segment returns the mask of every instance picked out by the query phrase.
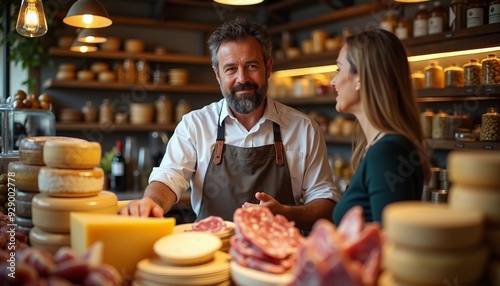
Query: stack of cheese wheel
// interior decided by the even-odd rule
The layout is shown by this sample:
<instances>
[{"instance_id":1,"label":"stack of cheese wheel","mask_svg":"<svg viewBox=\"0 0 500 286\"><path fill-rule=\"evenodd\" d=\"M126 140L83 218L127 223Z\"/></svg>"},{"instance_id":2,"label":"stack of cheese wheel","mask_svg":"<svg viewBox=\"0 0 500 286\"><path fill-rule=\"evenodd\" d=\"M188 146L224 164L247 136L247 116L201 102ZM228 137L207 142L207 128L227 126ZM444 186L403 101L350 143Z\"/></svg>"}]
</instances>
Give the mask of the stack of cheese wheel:
<instances>
[{"instance_id":1,"label":"stack of cheese wheel","mask_svg":"<svg viewBox=\"0 0 500 286\"><path fill-rule=\"evenodd\" d=\"M407 201L389 204L383 211L383 222L386 240L383 250L382 258L384 271L379 280L378 285L454 285L458 280L458 285L474 285L483 278L489 254L488 248L483 244L484 232L484 216L476 211L455 210L450 208L445 204L434 204L427 202Z\"/></svg>"},{"instance_id":2,"label":"stack of cheese wheel","mask_svg":"<svg viewBox=\"0 0 500 286\"><path fill-rule=\"evenodd\" d=\"M50 252L55 253L61 246L71 246L70 227L70 212L86 212L116 214L117 210L117 198L114 193L102 190L104 181L104 171L98 167L101 156L101 148L100 143L77 140L52 140L45 143L43 149L43 160L46 166L42 167L38 174L38 186L40 193L33 198L32 205L32 221L34 226L30 233L30 244L44 248Z\"/></svg>"},{"instance_id":3,"label":"stack of cheese wheel","mask_svg":"<svg viewBox=\"0 0 500 286\"><path fill-rule=\"evenodd\" d=\"M12 180L10 181L11 185L15 185L15 204L16 224L19 229L29 233L33 226L32 221L32 200L35 195L39 193L38 182L38 177L39 171L45 164L43 160L43 147L46 141L55 140L78 140L83 142L84 140L67 137L47 136L39 136L37 137L31 137L23 138L19 145L19 161L10 162L8 166L8 171L11 175Z\"/></svg>"},{"instance_id":4,"label":"stack of cheese wheel","mask_svg":"<svg viewBox=\"0 0 500 286\"><path fill-rule=\"evenodd\" d=\"M492 260L490 261L489 274L490 285L500 285L500 154L497 152L483 151L452 151L448 157L449 175L450 179L453 184L450 190L449 199L449 207L461 211L474 210L483 213L486 219L485 234L485 240L492 253Z\"/></svg>"}]
</instances>

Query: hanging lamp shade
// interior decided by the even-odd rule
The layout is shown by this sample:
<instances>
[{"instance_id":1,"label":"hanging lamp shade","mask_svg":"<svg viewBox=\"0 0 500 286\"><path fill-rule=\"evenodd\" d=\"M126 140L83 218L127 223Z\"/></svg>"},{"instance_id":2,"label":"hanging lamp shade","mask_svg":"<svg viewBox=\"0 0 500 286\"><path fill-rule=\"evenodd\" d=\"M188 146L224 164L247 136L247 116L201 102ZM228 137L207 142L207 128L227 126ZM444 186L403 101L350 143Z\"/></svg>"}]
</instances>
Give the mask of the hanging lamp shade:
<instances>
[{"instance_id":1,"label":"hanging lamp shade","mask_svg":"<svg viewBox=\"0 0 500 286\"><path fill-rule=\"evenodd\" d=\"M109 26L112 24L112 20L111 20L107 11L101 2L97 0L77 0L70 8L66 16L63 20L64 23L71 26L83 28L101 28Z\"/></svg>"},{"instance_id":2,"label":"hanging lamp shade","mask_svg":"<svg viewBox=\"0 0 500 286\"><path fill-rule=\"evenodd\" d=\"M264 1L265 0L213 0L216 2L221 4L230 5L241 6L248 5L252 5L260 3Z\"/></svg>"},{"instance_id":3,"label":"hanging lamp shade","mask_svg":"<svg viewBox=\"0 0 500 286\"><path fill-rule=\"evenodd\" d=\"M107 41L107 39L104 35L100 29L83 28L80 32L79 32L77 37L77 41L85 43L103 43Z\"/></svg>"},{"instance_id":4,"label":"hanging lamp shade","mask_svg":"<svg viewBox=\"0 0 500 286\"><path fill-rule=\"evenodd\" d=\"M71 46L70 49L71 51L83 53L92 52L94 52L98 50L98 47L94 44L90 43L86 43L80 42L77 40L75 40Z\"/></svg>"}]
</instances>

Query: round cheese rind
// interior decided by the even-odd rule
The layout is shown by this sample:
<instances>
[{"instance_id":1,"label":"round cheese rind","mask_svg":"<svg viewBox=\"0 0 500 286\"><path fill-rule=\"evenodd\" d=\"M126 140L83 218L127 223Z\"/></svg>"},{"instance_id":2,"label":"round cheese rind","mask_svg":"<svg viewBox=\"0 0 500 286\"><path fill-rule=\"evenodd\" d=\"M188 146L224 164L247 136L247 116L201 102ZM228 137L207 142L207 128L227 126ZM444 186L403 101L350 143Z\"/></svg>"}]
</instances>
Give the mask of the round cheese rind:
<instances>
[{"instance_id":1,"label":"round cheese rind","mask_svg":"<svg viewBox=\"0 0 500 286\"><path fill-rule=\"evenodd\" d=\"M38 177L39 171L43 166L26 165L19 161L13 161L8 164L8 172L12 174L10 177L14 180L11 180L11 185L14 185L17 190L21 190L27 192L39 192L38 183Z\"/></svg>"},{"instance_id":2,"label":"round cheese rind","mask_svg":"<svg viewBox=\"0 0 500 286\"><path fill-rule=\"evenodd\" d=\"M43 248L52 254L55 254L61 247L66 246L71 247L71 239L70 234L62 234L46 232L37 227L33 227L29 234L30 242L31 246Z\"/></svg>"},{"instance_id":3,"label":"round cheese rind","mask_svg":"<svg viewBox=\"0 0 500 286\"><path fill-rule=\"evenodd\" d=\"M44 162L48 167L70 169L91 169L95 167L100 163L101 157L101 145L96 142L85 142L63 141L49 141L44 144L43 158Z\"/></svg>"},{"instance_id":4,"label":"round cheese rind","mask_svg":"<svg viewBox=\"0 0 500 286\"><path fill-rule=\"evenodd\" d=\"M87 140L77 138L60 136L38 136L34 137L28 137L22 139L19 145L19 153L20 159L23 164L31 165L44 166L45 164L43 160L43 149L45 142L55 140L68 141L83 142L87 142Z\"/></svg>"},{"instance_id":5,"label":"round cheese rind","mask_svg":"<svg viewBox=\"0 0 500 286\"><path fill-rule=\"evenodd\" d=\"M104 182L104 173L102 169L98 167L92 169L86 170L61 169L46 167L42 167L39 173L38 181L40 193L56 197L76 197L93 196L102 191Z\"/></svg>"},{"instance_id":6,"label":"round cheese rind","mask_svg":"<svg viewBox=\"0 0 500 286\"><path fill-rule=\"evenodd\" d=\"M71 198L50 197L44 194L39 194L33 198L32 205L32 219L33 225L47 232L60 233L69 233L70 229L70 212L82 212L108 214L117 214L117 196L113 193L109 191L101 191L98 195L89 197Z\"/></svg>"},{"instance_id":7,"label":"round cheese rind","mask_svg":"<svg viewBox=\"0 0 500 286\"><path fill-rule=\"evenodd\" d=\"M500 152L482 151L451 151L447 158L448 164L447 162L449 178L452 183L455 183L467 185L485 187L500 187Z\"/></svg>"},{"instance_id":8,"label":"round cheese rind","mask_svg":"<svg viewBox=\"0 0 500 286\"><path fill-rule=\"evenodd\" d=\"M444 281L452 282L456 280L462 285L469 285L479 280L484 274L488 260L488 252L487 247L483 246L470 250L454 251L445 251L427 250L407 248L390 244L385 244L383 252L383 258L386 269L392 273L397 280L406 281L413 283L443 285Z\"/></svg>"},{"instance_id":9,"label":"round cheese rind","mask_svg":"<svg viewBox=\"0 0 500 286\"><path fill-rule=\"evenodd\" d=\"M488 224L500 226L500 187L496 189L494 188L490 188L470 186L459 184L455 184L450 187L448 202L450 208L455 209L460 211L464 210L477 211L483 213Z\"/></svg>"},{"instance_id":10,"label":"round cheese rind","mask_svg":"<svg viewBox=\"0 0 500 286\"><path fill-rule=\"evenodd\" d=\"M470 248L476 247L482 241L484 232L484 216L479 212L458 210L449 208L445 205L411 201L393 203L386 206L383 212L383 224L385 233L387 240L399 245L428 250L448 250Z\"/></svg>"}]
</instances>

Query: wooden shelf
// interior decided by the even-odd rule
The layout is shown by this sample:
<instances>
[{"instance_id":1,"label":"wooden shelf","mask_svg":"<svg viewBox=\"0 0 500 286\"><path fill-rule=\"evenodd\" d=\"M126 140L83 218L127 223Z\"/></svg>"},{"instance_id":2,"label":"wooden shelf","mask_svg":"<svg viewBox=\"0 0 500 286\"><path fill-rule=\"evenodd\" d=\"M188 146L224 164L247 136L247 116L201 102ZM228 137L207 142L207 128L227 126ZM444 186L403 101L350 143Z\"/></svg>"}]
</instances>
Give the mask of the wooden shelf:
<instances>
[{"instance_id":1,"label":"wooden shelf","mask_svg":"<svg viewBox=\"0 0 500 286\"><path fill-rule=\"evenodd\" d=\"M121 60L129 58L136 59L142 59L151 62L161 62L182 64L203 65L211 66L211 60L210 56L189 55L175 54L171 54L159 55L151 52L137 53L129 53L122 51L99 51L86 53L74 52L66 49L51 47L48 53L52 56L65 57L82 58L105 59Z\"/></svg>"},{"instance_id":2,"label":"wooden shelf","mask_svg":"<svg viewBox=\"0 0 500 286\"><path fill-rule=\"evenodd\" d=\"M56 122L56 127L55 125L57 131L77 131L81 132L100 131L104 133L124 131L170 131L168 132L174 131L176 124L172 123L168 124L136 124L115 124L107 125L109 124L91 123L86 123L82 122L70 123Z\"/></svg>"},{"instance_id":3,"label":"wooden shelf","mask_svg":"<svg viewBox=\"0 0 500 286\"><path fill-rule=\"evenodd\" d=\"M67 80L61 81L50 79L43 83L43 88L47 89L52 88L62 88L83 89L106 90L142 90L154 92L168 92L191 93L215 93L220 92L220 88L218 85L204 84L192 84L181 86L174 86L166 84L134 84L115 82L106 83L95 81L89 81Z\"/></svg>"}]
</instances>

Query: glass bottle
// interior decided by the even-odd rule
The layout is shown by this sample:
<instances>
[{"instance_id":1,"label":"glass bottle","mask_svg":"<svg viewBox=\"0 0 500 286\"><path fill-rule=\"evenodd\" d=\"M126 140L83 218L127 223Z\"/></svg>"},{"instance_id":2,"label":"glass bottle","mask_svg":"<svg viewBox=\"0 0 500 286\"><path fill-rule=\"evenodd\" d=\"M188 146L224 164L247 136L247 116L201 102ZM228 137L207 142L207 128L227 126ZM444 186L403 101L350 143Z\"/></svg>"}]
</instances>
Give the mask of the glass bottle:
<instances>
[{"instance_id":1,"label":"glass bottle","mask_svg":"<svg viewBox=\"0 0 500 286\"><path fill-rule=\"evenodd\" d=\"M445 87L463 87L464 85L464 72L463 68L458 66L456 63L452 63L450 66L444 69L445 83Z\"/></svg>"},{"instance_id":2,"label":"glass bottle","mask_svg":"<svg viewBox=\"0 0 500 286\"><path fill-rule=\"evenodd\" d=\"M448 26L448 14L447 12L442 5L440 1L437 1L433 2L433 8L430 12L430 14L428 20L428 33L429 35L434 34L436 34L444 32Z\"/></svg>"},{"instance_id":3,"label":"glass bottle","mask_svg":"<svg viewBox=\"0 0 500 286\"><path fill-rule=\"evenodd\" d=\"M424 112L421 113L420 118L424 136L426 138L432 138L432 128L434 113L432 108L426 108Z\"/></svg>"},{"instance_id":4,"label":"glass bottle","mask_svg":"<svg viewBox=\"0 0 500 286\"><path fill-rule=\"evenodd\" d=\"M451 30L460 30L465 28L466 26L466 19L467 1L465 0L452 0L451 5L449 11L449 26Z\"/></svg>"},{"instance_id":5,"label":"glass bottle","mask_svg":"<svg viewBox=\"0 0 500 286\"><path fill-rule=\"evenodd\" d=\"M380 29L383 29L392 33L395 33L395 30L397 26L398 22L397 16L397 12L393 10L388 10L385 14L380 23L379 24Z\"/></svg>"},{"instance_id":6,"label":"glass bottle","mask_svg":"<svg viewBox=\"0 0 500 286\"><path fill-rule=\"evenodd\" d=\"M402 17L399 21L395 30L395 35L401 40L408 39L412 33L411 30L411 24L407 18Z\"/></svg>"},{"instance_id":7,"label":"glass bottle","mask_svg":"<svg viewBox=\"0 0 500 286\"><path fill-rule=\"evenodd\" d=\"M123 148L122 141L117 140L115 144L117 151L115 155L112 160L111 166L110 187L111 190L118 193L122 193L126 191L126 165L125 160L122 154Z\"/></svg>"},{"instance_id":8,"label":"glass bottle","mask_svg":"<svg viewBox=\"0 0 500 286\"><path fill-rule=\"evenodd\" d=\"M485 22L485 12L487 8L487 2L484 0L470 0L468 3L466 14L467 15L466 22L466 26L467 28L480 26L484 24Z\"/></svg>"},{"instance_id":9,"label":"glass bottle","mask_svg":"<svg viewBox=\"0 0 500 286\"><path fill-rule=\"evenodd\" d=\"M497 108L490 107L485 114L482 115L481 127L480 136L480 141L500 141L500 115Z\"/></svg>"},{"instance_id":10,"label":"glass bottle","mask_svg":"<svg viewBox=\"0 0 500 286\"><path fill-rule=\"evenodd\" d=\"M427 26L428 20L429 15L426 7L425 4L421 4L418 6L418 10L414 17L413 22L413 37L419 37L427 35L428 30Z\"/></svg>"},{"instance_id":11,"label":"glass bottle","mask_svg":"<svg viewBox=\"0 0 500 286\"><path fill-rule=\"evenodd\" d=\"M443 70L441 66L439 66L437 61L433 60L434 61L430 61L429 65L424 68L425 82L424 88L444 88L444 74Z\"/></svg>"},{"instance_id":12,"label":"glass bottle","mask_svg":"<svg viewBox=\"0 0 500 286\"><path fill-rule=\"evenodd\" d=\"M490 0L488 8L489 13L488 18L488 24L499 23L500 23L500 0Z\"/></svg>"},{"instance_id":13,"label":"glass bottle","mask_svg":"<svg viewBox=\"0 0 500 286\"><path fill-rule=\"evenodd\" d=\"M498 58L497 58L495 54L490 54L486 57L488 58L483 59L481 63L482 67L482 84L487 85L489 85L500 84L500 62Z\"/></svg>"},{"instance_id":14,"label":"glass bottle","mask_svg":"<svg viewBox=\"0 0 500 286\"><path fill-rule=\"evenodd\" d=\"M481 85L481 77L482 67L480 63L479 63L477 59L471 59L470 61L463 66L464 70L464 86L476 86Z\"/></svg>"}]
</instances>

